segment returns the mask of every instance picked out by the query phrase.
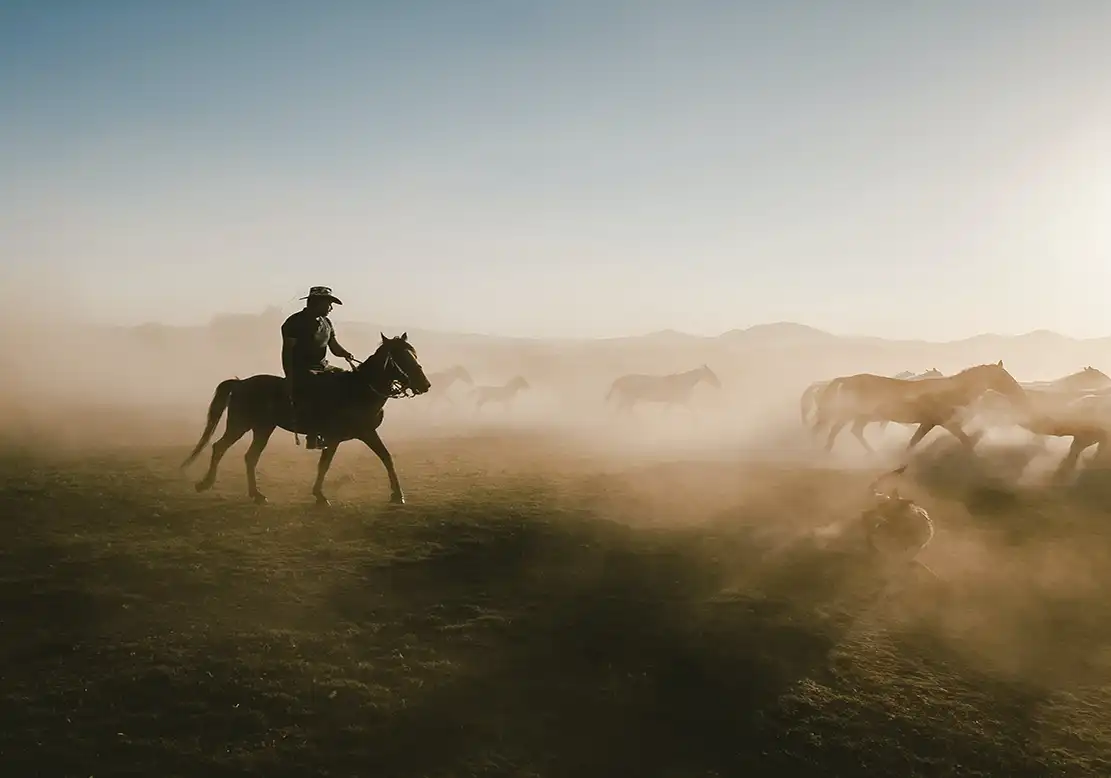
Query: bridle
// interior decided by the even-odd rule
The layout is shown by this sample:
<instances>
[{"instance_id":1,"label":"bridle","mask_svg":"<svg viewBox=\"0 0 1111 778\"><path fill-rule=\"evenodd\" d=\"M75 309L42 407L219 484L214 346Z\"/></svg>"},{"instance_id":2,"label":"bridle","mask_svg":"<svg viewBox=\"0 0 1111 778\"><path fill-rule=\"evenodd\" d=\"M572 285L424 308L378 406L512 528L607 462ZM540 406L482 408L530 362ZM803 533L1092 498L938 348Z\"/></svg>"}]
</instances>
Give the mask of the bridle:
<instances>
[{"instance_id":1,"label":"bridle","mask_svg":"<svg viewBox=\"0 0 1111 778\"><path fill-rule=\"evenodd\" d=\"M411 388L411 380L408 374L399 364L390 350L386 349L385 356L380 365L376 366L371 363L377 353L363 362L351 358L347 360L352 366L352 373L358 373L365 364L366 370L381 369L384 378L391 367L404 378L404 382L397 378L392 378L388 389L382 390L375 386L372 380L368 380L364 385L374 393L384 399L397 399L416 396L416 392Z\"/></svg>"}]
</instances>

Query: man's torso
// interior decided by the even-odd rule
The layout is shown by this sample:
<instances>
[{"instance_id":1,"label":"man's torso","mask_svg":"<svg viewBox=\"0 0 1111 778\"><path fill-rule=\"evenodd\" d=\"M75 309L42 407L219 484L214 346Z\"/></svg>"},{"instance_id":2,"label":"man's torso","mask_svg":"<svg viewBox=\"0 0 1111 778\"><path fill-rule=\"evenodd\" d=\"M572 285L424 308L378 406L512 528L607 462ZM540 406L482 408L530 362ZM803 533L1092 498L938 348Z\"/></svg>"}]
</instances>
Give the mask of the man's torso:
<instances>
[{"instance_id":1,"label":"man's torso","mask_svg":"<svg viewBox=\"0 0 1111 778\"><path fill-rule=\"evenodd\" d=\"M292 366L298 373L327 368L326 356L329 342L333 336L334 330L330 320L325 316L315 316L303 310L289 316L281 327L283 338L295 338L296 342L293 347Z\"/></svg>"}]
</instances>

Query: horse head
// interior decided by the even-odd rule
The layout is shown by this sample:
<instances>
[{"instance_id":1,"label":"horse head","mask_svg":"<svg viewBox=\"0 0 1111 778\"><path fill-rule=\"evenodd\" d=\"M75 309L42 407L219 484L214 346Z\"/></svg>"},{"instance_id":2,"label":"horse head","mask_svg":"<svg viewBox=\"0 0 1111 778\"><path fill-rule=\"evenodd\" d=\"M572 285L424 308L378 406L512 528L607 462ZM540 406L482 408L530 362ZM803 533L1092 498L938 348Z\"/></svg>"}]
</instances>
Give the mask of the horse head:
<instances>
[{"instance_id":1,"label":"horse head","mask_svg":"<svg viewBox=\"0 0 1111 778\"><path fill-rule=\"evenodd\" d=\"M700 369L700 378L713 387L717 389L722 389L722 383L716 374L705 364L703 364Z\"/></svg>"},{"instance_id":2,"label":"horse head","mask_svg":"<svg viewBox=\"0 0 1111 778\"><path fill-rule=\"evenodd\" d=\"M364 379L367 386L385 396L401 396L408 392L414 395L426 394L432 386L419 362L415 348L409 343L407 333L391 339L380 333L382 341L378 349L354 370L355 374Z\"/></svg>"},{"instance_id":3,"label":"horse head","mask_svg":"<svg viewBox=\"0 0 1111 778\"><path fill-rule=\"evenodd\" d=\"M511 380L507 386L522 390L531 389L530 385L524 377L518 375Z\"/></svg>"},{"instance_id":4,"label":"horse head","mask_svg":"<svg viewBox=\"0 0 1111 778\"><path fill-rule=\"evenodd\" d=\"M1005 368L1002 359L998 362L970 367L957 375L977 391L980 396L990 391L1002 396L1008 400L1011 406L1023 410L1029 410L1031 406L1029 397L1023 388Z\"/></svg>"},{"instance_id":5,"label":"horse head","mask_svg":"<svg viewBox=\"0 0 1111 778\"><path fill-rule=\"evenodd\" d=\"M1089 365L1082 370L1070 377L1077 379L1078 388L1082 390L1097 389L1103 388L1111 385L1111 377L1099 370Z\"/></svg>"},{"instance_id":6,"label":"horse head","mask_svg":"<svg viewBox=\"0 0 1111 778\"><path fill-rule=\"evenodd\" d=\"M448 372L451 377L464 383L471 386L475 383L470 373L461 365L456 365Z\"/></svg>"}]
</instances>

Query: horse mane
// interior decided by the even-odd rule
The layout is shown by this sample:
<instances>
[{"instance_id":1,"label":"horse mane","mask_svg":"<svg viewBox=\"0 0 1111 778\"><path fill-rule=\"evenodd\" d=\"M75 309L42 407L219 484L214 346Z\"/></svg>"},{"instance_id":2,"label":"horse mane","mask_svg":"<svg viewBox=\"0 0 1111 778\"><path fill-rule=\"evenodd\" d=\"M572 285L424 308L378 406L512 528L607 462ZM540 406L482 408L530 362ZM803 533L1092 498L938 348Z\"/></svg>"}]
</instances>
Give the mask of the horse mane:
<instances>
[{"instance_id":1,"label":"horse mane","mask_svg":"<svg viewBox=\"0 0 1111 778\"><path fill-rule=\"evenodd\" d=\"M973 371L980 370L987 368L1003 368L1002 362L997 363L987 363L971 366L964 369L955 374L953 377L962 376Z\"/></svg>"}]
</instances>

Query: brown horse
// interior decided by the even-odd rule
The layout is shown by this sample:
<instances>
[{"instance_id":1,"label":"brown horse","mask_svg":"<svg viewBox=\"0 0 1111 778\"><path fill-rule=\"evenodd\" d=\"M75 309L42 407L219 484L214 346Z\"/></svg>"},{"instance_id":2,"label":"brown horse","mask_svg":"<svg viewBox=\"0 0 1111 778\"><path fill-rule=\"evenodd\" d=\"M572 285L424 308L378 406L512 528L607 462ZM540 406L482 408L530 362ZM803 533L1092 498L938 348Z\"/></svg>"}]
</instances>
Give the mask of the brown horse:
<instances>
[{"instance_id":1,"label":"brown horse","mask_svg":"<svg viewBox=\"0 0 1111 778\"><path fill-rule=\"evenodd\" d=\"M494 386L490 385L475 386L471 392L475 403L475 413L480 412L484 405L491 403L498 403L507 409L520 392L532 388L524 377L518 375L503 385Z\"/></svg>"},{"instance_id":2,"label":"brown horse","mask_svg":"<svg viewBox=\"0 0 1111 778\"><path fill-rule=\"evenodd\" d=\"M817 381L809 385L800 398L800 412L802 423L807 426L813 422L811 418L817 411L817 400L823 389L830 383L829 379L824 381ZM926 378L940 377L944 374L934 367L928 371L917 375L909 371L904 371L891 377L898 379L914 380ZM887 427L888 421L882 421L882 429Z\"/></svg>"},{"instance_id":3,"label":"brown horse","mask_svg":"<svg viewBox=\"0 0 1111 778\"><path fill-rule=\"evenodd\" d=\"M1104 389L1111 388L1111 377L1091 366L1086 366L1085 368L1067 376L1050 381L1038 382L1024 382L1020 384L1024 389L1031 390L1078 393L1097 392Z\"/></svg>"},{"instance_id":4,"label":"brown horse","mask_svg":"<svg viewBox=\"0 0 1111 778\"><path fill-rule=\"evenodd\" d=\"M853 422L852 432L868 452L874 451L863 436L863 430L868 423L876 421L890 421L906 424L917 424L918 428L908 443L907 450L912 449L934 427L941 426L971 448L976 444L962 429L961 418L967 406L990 390L996 391L1024 411L1029 409L1029 401L1023 389L1005 369L1001 362L971 367L952 376L914 380L904 380L868 374L861 374L834 379L823 390L819 399L814 431L829 427L826 451L832 450L836 437L846 424Z\"/></svg>"},{"instance_id":5,"label":"brown horse","mask_svg":"<svg viewBox=\"0 0 1111 778\"><path fill-rule=\"evenodd\" d=\"M1055 477L1062 478L1074 469L1084 451L1094 445L1098 445L1097 459L1103 456L1106 442L1111 434L1111 388L1089 391L1055 391L1051 389L1035 389L1025 388L1025 392L1030 402L1030 410L1016 414L1014 408L1003 406L998 396L987 395L975 409L986 417L990 426L1004 426L1012 423L1033 434L1044 446L1046 437L1071 437L1072 441L1069 452L1058 465Z\"/></svg>"},{"instance_id":6,"label":"brown horse","mask_svg":"<svg viewBox=\"0 0 1111 778\"><path fill-rule=\"evenodd\" d=\"M639 402L687 405L695 386L702 382L720 390L722 386L720 379L706 364L682 373L665 375L633 374L624 375L614 380L603 401L607 403L616 397L619 410L629 410Z\"/></svg>"},{"instance_id":7,"label":"brown horse","mask_svg":"<svg viewBox=\"0 0 1111 778\"><path fill-rule=\"evenodd\" d=\"M461 365L456 365L444 371L428 374L429 381L435 388L429 392L427 407L431 407L445 400L449 405L455 405L447 391L455 382L461 382L470 386L474 386L474 380L466 368Z\"/></svg>"},{"instance_id":8,"label":"brown horse","mask_svg":"<svg viewBox=\"0 0 1111 778\"><path fill-rule=\"evenodd\" d=\"M1070 375L1051 381L1025 382L1021 384L1030 403L1029 411L1016 415L1014 408L1005 397L989 390L970 410L984 421L985 426L1018 425L1034 435L1044 446L1046 437L1073 437L1072 449L1059 466L1058 473L1062 475L1073 467L1084 450L1094 444L1102 442L1108 431L1107 416L1107 400L1111 395L1111 378L1097 369L1089 366Z\"/></svg>"},{"instance_id":9,"label":"brown horse","mask_svg":"<svg viewBox=\"0 0 1111 778\"><path fill-rule=\"evenodd\" d=\"M391 502L404 504L404 495L389 452L377 432L384 418L384 405L389 398L426 393L431 386L404 332L400 337L388 338L383 334L381 345L368 359L352 370L338 370L317 376L320 404L329 406L327 416L320 419L320 433L325 445L320 454L316 479L312 492L321 507L329 503L322 491L323 482L340 443L353 439L361 440L379 457L386 469L391 489ZM260 373L245 379L228 379L218 384L208 411L206 426L198 443L181 467L191 464L211 438L222 415L227 410L226 432L213 445L208 473L194 486L198 492L206 491L214 485L219 464L228 449L248 431L253 433L251 445L245 455L248 494L258 504L266 503L266 498L256 487L256 465L272 434L277 427L296 433L306 431L295 425L284 378Z\"/></svg>"}]
</instances>

